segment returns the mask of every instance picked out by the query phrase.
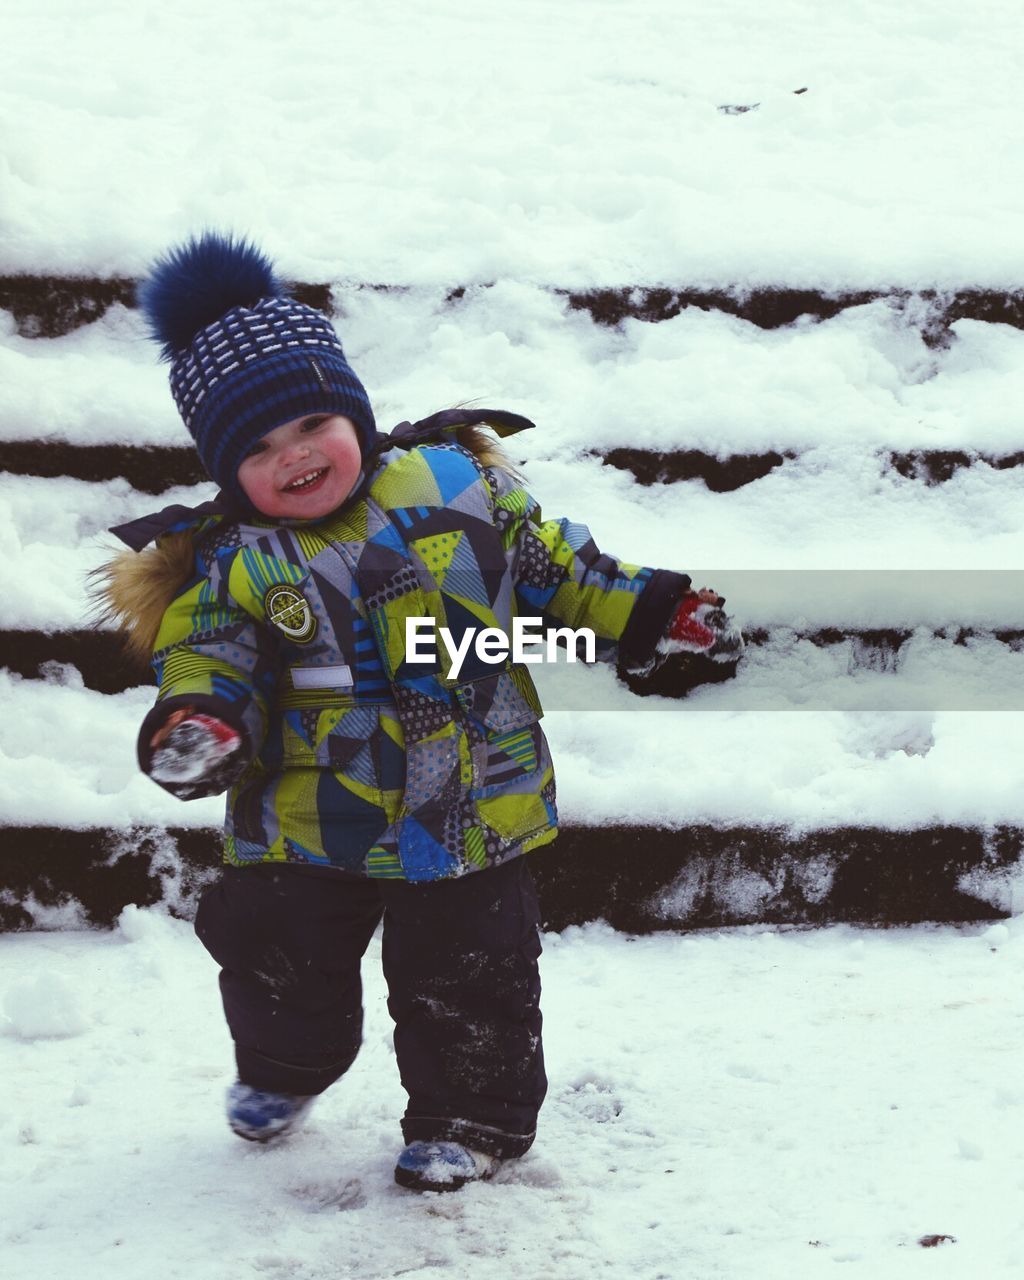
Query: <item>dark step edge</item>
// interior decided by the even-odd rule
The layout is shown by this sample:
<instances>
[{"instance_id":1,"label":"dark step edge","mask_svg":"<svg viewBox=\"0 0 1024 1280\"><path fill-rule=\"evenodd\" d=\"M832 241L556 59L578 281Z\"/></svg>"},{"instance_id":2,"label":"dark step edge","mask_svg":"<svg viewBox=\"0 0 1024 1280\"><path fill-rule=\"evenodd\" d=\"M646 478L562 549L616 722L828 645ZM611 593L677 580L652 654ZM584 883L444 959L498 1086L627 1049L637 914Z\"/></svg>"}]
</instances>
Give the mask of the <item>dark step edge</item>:
<instances>
[{"instance_id":1,"label":"dark step edge","mask_svg":"<svg viewBox=\"0 0 1024 1280\"><path fill-rule=\"evenodd\" d=\"M844 827L798 835L777 827L716 827L704 824L677 830L617 825L564 827L555 845L528 856L539 889L544 927L557 930L599 919L627 933L757 924L817 926L836 923L899 925L924 922L970 922L1004 918L1009 911L960 887L973 877L980 892L1008 901L1012 876L1024 852L1024 828L1003 825L990 830L944 826L905 832L869 827ZM126 905L161 906L180 918L192 918L199 892L216 878L220 857L220 836L216 830L148 827L120 831L7 826L0 833L0 929L15 930L39 927L31 908L76 910L87 924L110 928Z\"/></svg>"},{"instance_id":2,"label":"dark step edge","mask_svg":"<svg viewBox=\"0 0 1024 1280\"><path fill-rule=\"evenodd\" d=\"M129 689L153 684L150 670L126 656L118 633L108 630L45 631L30 629L1 629L0 634L0 668L27 679L62 683L61 667L69 665L77 669L86 688L105 694L119 694ZM619 676L635 694L683 697L699 684L724 682L735 676L735 664L718 664L702 658L679 663L669 660L649 677L639 677L620 670ZM904 643L915 633L913 628L877 628L857 630L830 627L800 634L799 638L822 648L853 640L857 645L862 666L875 670L891 670ZM944 627L941 634L962 646L978 634L990 635L1013 650L1024 649L1024 630L1000 629L990 632L968 627ZM771 634L766 628L752 628L744 633L749 647L763 646L771 640Z\"/></svg>"},{"instance_id":3,"label":"dark step edge","mask_svg":"<svg viewBox=\"0 0 1024 1280\"><path fill-rule=\"evenodd\" d=\"M593 451L605 464L630 473L640 485L669 484L700 479L712 492L730 492L763 478L785 463L801 456L797 450L769 451L758 454L735 454L721 458L699 450L654 451L630 447L616 447L602 451ZM1024 450L1001 454L969 450L916 449L905 451L888 450L883 453L887 465L905 478L931 485L946 483L961 470L978 463L1003 471L1024 465Z\"/></svg>"},{"instance_id":4,"label":"dark step edge","mask_svg":"<svg viewBox=\"0 0 1024 1280\"><path fill-rule=\"evenodd\" d=\"M0 441L0 472L42 478L67 477L94 484L123 478L137 491L157 496L171 488L209 482L195 452L187 446L82 445L51 441ZM712 492L731 492L758 480L799 455L794 451L718 456L692 449L658 451L628 447L616 447L590 453L611 467L631 473L641 486L701 480ZM963 450L930 450L888 451L886 463L906 478L932 485L948 481L961 469L981 462L1001 471L1024 465L1024 450L1002 455Z\"/></svg>"},{"instance_id":5,"label":"dark step edge","mask_svg":"<svg viewBox=\"0 0 1024 1280\"><path fill-rule=\"evenodd\" d=\"M117 444L86 445L42 440L40 441L0 441L0 472L46 479L65 477L90 483L100 483L123 478L138 492L158 495L172 488L210 482L195 450L188 446L137 446Z\"/></svg>"},{"instance_id":6,"label":"dark step edge","mask_svg":"<svg viewBox=\"0 0 1024 1280\"><path fill-rule=\"evenodd\" d=\"M14 274L0 276L0 308L13 314L19 336L30 338L54 338L63 336L82 326L99 320L111 306L118 304L128 308L136 307L136 280L121 277L106 278ZM295 283L290 286L293 297L306 304L331 315L331 285Z\"/></svg>"},{"instance_id":7,"label":"dark step edge","mask_svg":"<svg viewBox=\"0 0 1024 1280\"><path fill-rule=\"evenodd\" d=\"M1024 291L1017 289L909 289L896 286L863 290L794 289L783 286L716 289L661 285L604 287L580 290L548 285L550 292L565 298L570 309L587 311L597 324L614 327L628 317L654 323L672 318L688 307L725 312L768 330L786 326L805 316L828 320L846 309L886 298L906 308L913 322L933 346L948 342L948 328L955 320L967 318L1024 328ZM111 305L135 306L135 283L132 279L11 274L0 277L0 307L12 314L22 337L57 337L100 318ZM289 286L297 299L332 315L332 287L327 284L297 282ZM492 286L487 283L448 288L445 303L456 307L467 295ZM387 293L406 293L411 286L365 283L354 287Z\"/></svg>"}]
</instances>

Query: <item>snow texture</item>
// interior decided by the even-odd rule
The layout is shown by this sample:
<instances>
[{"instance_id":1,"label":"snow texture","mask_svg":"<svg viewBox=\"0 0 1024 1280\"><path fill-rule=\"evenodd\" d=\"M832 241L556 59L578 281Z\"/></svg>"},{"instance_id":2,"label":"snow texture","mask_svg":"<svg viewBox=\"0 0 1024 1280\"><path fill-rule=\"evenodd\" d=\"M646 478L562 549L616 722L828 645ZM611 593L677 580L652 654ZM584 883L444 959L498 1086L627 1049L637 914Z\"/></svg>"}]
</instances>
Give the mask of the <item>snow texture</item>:
<instances>
[{"instance_id":1,"label":"snow texture","mask_svg":"<svg viewBox=\"0 0 1024 1280\"><path fill-rule=\"evenodd\" d=\"M799 711L798 689L814 674L806 665L793 670L759 712L743 710L747 694L740 683L700 689L694 702L650 698L640 703L603 668L567 673L558 695L580 678L573 702L602 710L552 709L544 721L558 768L559 810L563 820L586 824L620 823L671 827L707 821L718 825L783 825L798 831L870 823L899 830L938 824L1024 823L1020 767L1024 754L1024 715L1007 711L896 711L885 707L886 686L864 699L873 710ZM0 672L0 698L9 712L0 722L0 810L11 824L125 828L134 825L219 826L224 816L223 796L180 803L137 771L134 739L153 692L144 686L113 697L64 684L25 680ZM836 673L837 688L851 683Z\"/></svg>"},{"instance_id":2,"label":"snow texture","mask_svg":"<svg viewBox=\"0 0 1024 1280\"><path fill-rule=\"evenodd\" d=\"M676 282L746 288L767 282L817 287L1016 285L1021 278L1024 193L1019 166L1016 91L1024 71L1024 15L1004 0L921 0L903 7L872 0L825 8L812 0L560 5L524 0L513 8L453 0L362 7L306 0L291 5L113 0L71 11L66 0L9 0L0 78L16 127L7 139L1 175L0 271L136 276L165 245L205 224L250 232L272 252L290 278L450 286L509 279L563 286Z\"/></svg>"},{"instance_id":3,"label":"snow texture","mask_svg":"<svg viewBox=\"0 0 1024 1280\"><path fill-rule=\"evenodd\" d=\"M367 1017L362 1053L349 1074L317 1102L303 1131L264 1150L233 1138L222 1117L232 1049L220 1013L214 966L182 922L129 907L115 932L0 937L6 1003L34 982L51 1008L68 988L78 996L48 1024L74 1041L0 1034L4 1274L24 1278L62 1272L83 1280L156 1274L169 1280L332 1280L474 1274L480 1280L676 1280L681 1276L813 1280L836 1273L885 1280L913 1274L1010 1280L1024 1265L1016 1205L1024 1167L1024 1099L1010 1030L1024 1015L1021 921L967 929L765 931L755 927L687 936L625 937L599 923L546 937L542 966L550 1090L533 1150L486 1182L450 1196L416 1196L391 1183L404 1097L398 1082L375 938L364 963ZM952 1237L926 1251L922 1239Z\"/></svg>"},{"instance_id":4,"label":"snow texture","mask_svg":"<svg viewBox=\"0 0 1024 1280\"><path fill-rule=\"evenodd\" d=\"M615 329L603 326L548 289L505 278L488 287L471 287L454 303L443 288L384 292L337 284L335 323L349 359L366 385L382 426L469 399L490 406L527 408L540 429L522 442L526 457L570 459L582 450L629 445L643 449L701 449L714 455L852 445L866 454L882 449L971 449L996 456L1021 450L1020 434L1007 407L1024 395L1024 333L1007 325L963 319L953 322L946 346L929 346L922 336L929 313L888 299L846 309L830 320L807 318L770 331L737 317L692 307L657 323L628 317ZM114 304L101 319L54 339L20 337L9 314L0 312L0 438L146 445L191 443L169 397L165 370L137 312Z\"/></svg>"}]
</instances>

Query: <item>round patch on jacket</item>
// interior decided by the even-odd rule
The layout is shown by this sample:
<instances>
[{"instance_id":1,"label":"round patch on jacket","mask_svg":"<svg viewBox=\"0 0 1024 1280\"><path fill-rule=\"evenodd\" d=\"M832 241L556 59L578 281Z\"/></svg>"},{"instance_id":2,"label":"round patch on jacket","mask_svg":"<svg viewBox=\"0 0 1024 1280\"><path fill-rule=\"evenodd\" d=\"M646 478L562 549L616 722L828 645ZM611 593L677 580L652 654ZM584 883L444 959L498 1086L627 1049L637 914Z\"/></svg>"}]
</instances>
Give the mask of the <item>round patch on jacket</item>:
<instances>
[{"instance_id":1,"label":"round patch on jacket","mask_svg":"<svg viewBox=\"0 0 1024 1280\"><path fill-rule=\"evenodd\" d=\"M270 623L283 633L285 637L295 643L307 643L313 639L317 630L317 621L308 602L296 587L285 584L278 584L269 589L264 598L265 616Z\"/></svg>"}]
</instances>

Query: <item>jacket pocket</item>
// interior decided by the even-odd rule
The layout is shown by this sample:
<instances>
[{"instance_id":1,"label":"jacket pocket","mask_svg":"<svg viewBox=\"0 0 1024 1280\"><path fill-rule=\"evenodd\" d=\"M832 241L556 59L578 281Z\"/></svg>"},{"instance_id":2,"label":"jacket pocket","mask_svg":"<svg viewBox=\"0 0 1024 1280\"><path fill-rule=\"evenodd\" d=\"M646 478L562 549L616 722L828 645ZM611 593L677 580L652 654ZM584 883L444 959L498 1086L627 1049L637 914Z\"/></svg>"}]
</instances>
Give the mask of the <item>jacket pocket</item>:
<instances>
[{"instance_id":1,"label":"jacket pocket","mask_svg":"<svg viewBox=\"0 0 1024 1280\"><path fill-rule=\"evenodd\" d=\"M528 676L523 681L515 679L514 668L458 688L458 702L463 709L472 760L472 794L474 798L494 796L516 782L522 791L522 780L539 769L545 745L538 723L540 708Z\"/></svg>"},{"instance_id":2,"label":"jacket pocket","mask_svg":"<svg viewBox=\"0 0 1024 1280\"><path fill-rule=\"evenodd\" d=\"M551 815L541 793L553 775L545 737L538 722L542 711L528 674L516 667L463 688L472 691L469 700L459 699L466 712L473 763L473 783L470 795L479 818L505 842L513 843L551 824Z\"/></svg>"},{"instance_id":3,"label":"jacket pocket","mask_svg":"<svg viewBox=\"0 0 1024 1280\"><path fill-rule=\"evenodd\" d=\"M326 769L344 779L358 794L388 810L396 807L404 782L405 771L404 750L396 713L383 704L360 704L323 706L284 711L282 728L282 762L285 769L302 768Z\"/></svg>"},{"instance_id":4,"label":"jacket pocket","mask_svg":"<svg viewBox=\"0 0 1024 1280\"><path fill-rule=\"evenodd\" d=\"M524 727L539 720L543 714L539 699L529 674L522 667L511 667L494 675L459 686L456 691L457 700L466 716L480 724L489 732L499 734Z\"/></svg>"},{"instance_id":5,"label":"jacket pocket","mask_svg":"<svg viewBox=\"0 0 1024 1280\"><path fill-rule=\"evenodd\" d=\"M395 819L400 809L405 772L401 732L393 705L383 703L312 706L282 712L283 769L275 787L275 801L281 833L306 848L320 848L335 864L360 869L364 855Z\"/></svg>"},{"instance_id":6,"label":"jacket pocket","mask_svg":"<svg viewBox=\"0 0 1024 1280\"><path fill-rule=\"evenodd\" d=\"M479 818L507 844L514 844L555 824L555 817L541 792L552 776L546 752L538 753L538 766L531 779L522 775L517 779L506 780L478 789L473 795L473 804Z\"/></svg>"}]
</instances>

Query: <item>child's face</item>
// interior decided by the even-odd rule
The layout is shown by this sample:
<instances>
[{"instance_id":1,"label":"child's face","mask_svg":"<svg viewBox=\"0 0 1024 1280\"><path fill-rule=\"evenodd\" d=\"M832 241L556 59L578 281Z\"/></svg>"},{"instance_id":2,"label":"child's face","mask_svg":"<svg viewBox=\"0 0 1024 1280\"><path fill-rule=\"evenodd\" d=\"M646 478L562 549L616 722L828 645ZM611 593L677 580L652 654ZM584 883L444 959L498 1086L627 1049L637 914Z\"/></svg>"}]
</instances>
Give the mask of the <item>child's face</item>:
<instances>
[{"instance_id":1,"label":"child's face","mask_svg":"<svg viewBox=\"0 0 1024 1280\"><path fill-rule=\"evenodd\" d=\"M362 463L356 428L350 419L341 415L310 414L294 419L274 429L261 438L238 468L238 481L250 503L260 512L268 516L313 520L329 514L348 497L359 476Z\"/></svg>"}]
</instances>

